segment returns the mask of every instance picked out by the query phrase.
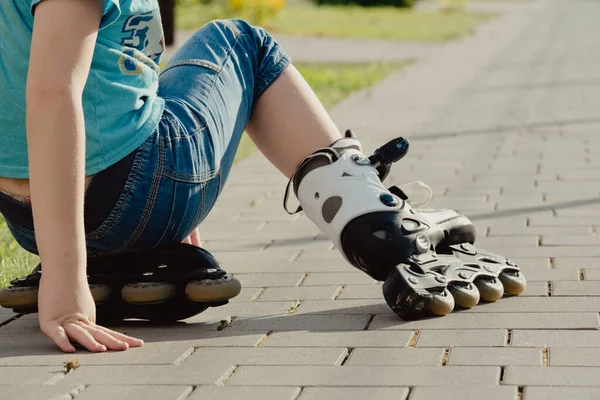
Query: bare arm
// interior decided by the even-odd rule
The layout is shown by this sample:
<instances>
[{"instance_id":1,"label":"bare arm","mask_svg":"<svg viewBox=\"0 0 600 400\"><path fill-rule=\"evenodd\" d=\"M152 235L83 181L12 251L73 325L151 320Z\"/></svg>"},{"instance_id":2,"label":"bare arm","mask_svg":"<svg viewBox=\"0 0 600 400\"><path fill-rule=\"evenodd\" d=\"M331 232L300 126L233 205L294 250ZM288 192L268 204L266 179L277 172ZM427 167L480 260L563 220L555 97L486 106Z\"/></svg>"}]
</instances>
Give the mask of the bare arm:
<instances>
[{"instance_id":1,"label":"bare arm","mask_svg":"<svg viewBox=\"0 0 600 400\"><path fill-rule=\"evenodd\" d=\"M44 0L36 7L27 86L27 128L31 193L37 241L46 276L68 274L76 277L85 276L85 243L83 218L85 132L82 102L82 94L88 75L104 3L97 0Z\"/></svg>"},{"instance_id":2,"label":"bare arm","mask_svg":"<svg viewBox=\"0 0 600 400\"><path fill-rule=\"evenodd\" d=\"M30 176L30 187L37 243L43 268L43 272L38 301L39 307L40 328L64 351L75 351L68 339L79 342L91 351L104 351L107 346L114 349L126 349L128 344L115 338L109 330L95 325L95 306L87 284L86 269L86 250L83 214L85 163L85 130L82 95L88 77L104 5L103 0L44 0L36 7L27 86L27 133Z\"/></svg>"}]
</instances>

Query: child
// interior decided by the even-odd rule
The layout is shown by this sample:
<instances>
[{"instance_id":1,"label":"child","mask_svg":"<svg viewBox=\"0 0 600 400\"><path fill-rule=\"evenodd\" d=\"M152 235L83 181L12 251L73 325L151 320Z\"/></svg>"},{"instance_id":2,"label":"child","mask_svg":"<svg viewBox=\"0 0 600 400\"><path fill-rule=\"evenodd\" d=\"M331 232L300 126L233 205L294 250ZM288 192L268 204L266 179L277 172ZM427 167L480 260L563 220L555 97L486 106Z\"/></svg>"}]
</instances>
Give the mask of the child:
<instances>
[{"instance_id":1,"label":"child","mask_svg":"<svg viewBox=\"0 0 600 400\"><path fill-rule=\"evenodd\" d=\"M352 137L344 138L285 53L266 31L238 20L215 21L204 26L175 54L159 77L159 69L164 43L157 0L2 0L0 8L0 210L17 242L28 251L39 254L44 269L37 296L40 328L64 352L76 351L71 342L78 343L90 351L123 350L143 342L95 324L95 304L86 278L86 258L155 248L161 245L184 242L199 246L197 227L212 208L228 176L242 133L246 130L261 152L289 179L308 217L326 232L349 261L371 275L384 279L405 252L378 252L367 246L360 254L363 231L373 240L385 240L385 232L369 228L369 216L353 217L380 211L398 229L398 215L410 211L395 192L394 196L380 184L392 159L377 167L362 155L360 143ZM422 235L416 239L418 252L428 252L427 238ZM387 270L375 270L378 254L383 254ZM228 282L231 298L240 284L231 278ZM341 235L347 223L354 237ZM443 299L443 314L453 308ZM351 196L336 194L335 188Z\"/></svg>"}]
</instances>

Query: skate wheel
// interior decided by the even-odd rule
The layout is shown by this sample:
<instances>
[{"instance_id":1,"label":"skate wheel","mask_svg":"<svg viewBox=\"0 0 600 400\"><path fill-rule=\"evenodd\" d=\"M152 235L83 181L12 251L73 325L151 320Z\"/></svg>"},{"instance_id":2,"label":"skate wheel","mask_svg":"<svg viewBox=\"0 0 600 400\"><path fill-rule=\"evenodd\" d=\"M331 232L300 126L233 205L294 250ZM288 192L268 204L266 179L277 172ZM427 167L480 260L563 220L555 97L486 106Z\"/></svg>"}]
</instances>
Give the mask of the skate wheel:
<instances>
[{"instance_id":1,"label":"skate wheel","mask_svg":"<svg viewBox=\"0 0 600 400\"><path fill-rule=\"evenodd\" d=\"M514 295L518 295L525 291L526 285L526 280L523 274L519 271L507 271L500 274L499 279L503 285L504 289L507 294Z\"/></svg>"},{"instance_id":2,"label":"skate wheel","mask_svg":"<svg viewBox=\"0 0 600 400\"><path fill-rule=\"evenodd\" d=\"M433 298L428 308L430 312L436 315L443 316L449 314L453 309L455 304L454 299L448 289L446 289L440 294L437 293L433 294Z\"/></svg>"},{"instance_id":3,"label":"skate wheel","mask_svg":"<svg viewBox=\"0 0 600 400\"><path fill-rule=\"evenodd\" d=\"M150 304L163 302L175 296L176 290L176 285L162 282L144 282L142 283L128 284L123 287L121 291L121 295L124 301L134 304Z\"/></svg>"},{"instance_id":4,"label":"skate wheel","mask_svg":"<svg viewBox=\"0 0 600 400\"><path fill-rule=\"evenodd\" d=\"M494 302L498 300L503 296L504 292L504 288L502 284L499 279L495 278L486 277L482 277L475 280L475 284L480 294L480 298L488 302Z\"/></svg>"},{"instance_id":5,"label":"skate wheel","mask_svg":"<svg viewBox=\"0 0 600 400\"><path fill-rule=\"evenodd\" d=\"M101 303L108 299L112 291L110 286L101 284L90 284L89 287L93 298L95 303Z\"/></svg>"},{"instance_id":6,"label":"skate wheel","mask_svg":"<svg viewBox=\"0 0 600 400\"><path fill-rule=\"evenodd\" d=\"M37 287L16 287L8 287L0 291L0 306L7 308L24 308L37 307L38 290Z\"/></svg>"},{"instance_id":7,"label":"skate wheel","mask_svg":"<svg viewBox=\"0 0 600 400\"><path fill-rule=\"evenodd\" d=\"M455 284L449 285L448 289L454 298L455 304L463 308L469 309L475 306L479 303L480 298L480 294L476 286L471 283L467 285L461 285Z\"/></svg>"},{"instance_id":8,"label":"skate wheel","mask_svg":"<svg viewBox=\"0 0 600 400\"><path fill-rule=\"evenodd\" d=\"M206 280L189 282L186 286L185 292L189 300L200 303L222 301L230 299L238 295L241 291L241 284L237 279L227 275L226 275L221 278L216 280Z\"/></svg>"}]
</instances>

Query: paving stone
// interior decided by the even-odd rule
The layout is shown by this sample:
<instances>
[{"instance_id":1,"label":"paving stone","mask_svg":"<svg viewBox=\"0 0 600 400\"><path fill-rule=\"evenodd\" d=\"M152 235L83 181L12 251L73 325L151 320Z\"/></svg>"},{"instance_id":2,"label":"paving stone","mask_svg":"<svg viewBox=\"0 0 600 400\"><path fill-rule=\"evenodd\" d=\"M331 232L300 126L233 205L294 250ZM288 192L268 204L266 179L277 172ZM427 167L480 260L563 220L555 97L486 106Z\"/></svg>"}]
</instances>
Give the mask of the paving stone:
<instances>
[{"instance_id":1,"label":"paving stone","mask_svg":"<svg viewBox=\"0 0 600 400\"><path fill-rule=\"evenodd\" d=\"M109 368L102 366L81 366L67 375L64 379L66 383L80 383L92 385L155 385L203 385L214 384L228 371L231 365L217 359L208 364L199 366L187 367L185 362L180 365L173 366L155 365L130 365L126 366L116 365Z\"/></svg>"},{"instance_id":2,"label":"paving stone","mask_svg":"<svg viewBox=\"0 0 600 400\"><path fill-rule=\"evenodd\" d=\"M330 286L296 287L276 288L268 288L258 297L257 301L283 301L288 300L292 301L297 300L328 300L333 299L339 287L332 285Z\"/></svg>"},{"instance_id":3,"label":"paving stone","mask_svg":"<svg viewBox=\"0 0 600 400\"><path fill-rule=\"evenodd\" d=\"M214 386L198 386L186 400L203 400L207 399L234 400L242 399L247 400L264 400L268 399L287 400L295 400L301 388L291 387L268 387L240 386L236 387L226 386L222 387Z\"/></svg>"},{"instance_id":4,"label":"paving stone","mask_svg":"<svg viewBox=\"0 0 600 400\"><path fill-rule=\"evenodd\" d=\"M385 348L391 348L406 347L411 339L412 331L393 332L391 331L350 331L346 332L334 331L330 332L306 331L293 331L291 332L276 332L269 336L264 343L263 347L347 347L356 348L365 347L372 348L376 347Z\"/></svg>"},{"instance_id":5,"label":"paving stone","mask_svg":"<svg viewBox=\"0 0 600 400\"><path fill-rule=\"evenodd\" d=\"M498 384L500 373L500 369L496 367L440 367L376 366L311 367L293 366L280 366L276 367L264 366L243 366L228 380L227 385L237 385L330 386L346 385L359 386L456 386L476 384L493 386Z\"/></svg>"},{"instance_id":6,"label":"paving stone","mask_svg":"<svg viewBox=\"0 0 600 400\"><path fill-rule=\"evenodd\" d=\"M85 385L67 385L60 381L56 384L52 385L39 385L23 384L20 382L14 382L8 386L4 385L0 386L0 392L2 396L2 399L11 400L72 400L76 396L80 395L86 388Z\"/></svg>"},{"instance_id":7,"label":"paving stone","mask_svg":"<svg viewBox=\"0 0 600 400\"><path fill-rule=\"evenodd\" d=\"M529 400L562 400L567 399L590 400L595 400L600 398L600 388L596 387L559 387L555 386L549 387L543 387L529 386L524 389L524 399Z\"/></svg>"},{"instance_id":8,"label":"paving stone","mask_svg":"<svg viewBox=\"0 0 600 400\"><path fill-rule=\"evenodd\" d=\"M574 348L591 348L600 347L600 331L594 330L585 330L581 331L569 330L558 330L554 331L546 330L515 330L512 334L512 347L548 347L553 348L557 347Z\"/></svg>"},{"instance_id":9,"label":"paving stone","mask_svg":"<svg viewBox=\"0 0 600 400\"><path fill-rule=\"evenodd\" d=\"M522 236L494 237L477 237L476 244L478 248L491 250L492 248L495 253L501 251L495 249L502 249L508 247L512 248L515 247L538 247L539 236L535 235L524 235Z\"/></svg>"},{"instance_id":10,"label":"paving stone","mask_svg":"<svg viewBox=\"0 0 600 400\"><path fill-rule=\"evenodd\" d=\"M146 364L172 364L187 352L193 348L189 342L171 342L168 347L163 343L149 342L138 348L132 348L124 352L108 352L96 354L82 351L73 356L59 353L49 340L44 340L24 341L17 336L0 349L0 366L50 366L59 367L66 361L76 357L81 365L123 365Z\"/></svg>"},{"instance_id":11,"label":"paving stone","mask_svg":"<svg viewBox=\"0 0 600 400\"><path fill-rule=\"evenodd\" d=\"M477 306L461 312L468 313L493 313L500 312L523 313L552 312L595 312L600 309L600 297L589 297L585 298L581 297L528 297L517 296L513 297L508 297L493 303L482 303Z\"/></svg>"},{"instance_id":12,"label":"paving stone","mask_svg":"<svg viewBox=\"0 0 600 400\"><path fill-rule=\"evenodd\" d=\"M270 222L253 234L254 238L259 239L264 238L269 239L278 238L279 240L292 239L314 239L320 232L319 228L306 219L300 219L294 222Z\"/></svg>"},{"instance_id":13,"label":"paving stone","mask_svg":"<svg viewBox=\"0 0 600 400\"><path fill-rule=\"evenodd\" d=\"M589 217L562 217L554 216L550 217L546 216L539 216L535 215L530 218L529 223L530 226L588 226L593 224Z\"/></svg>"},{"instance_id":14,"label":"paving stone","mask_svg":"<svg viewBox=\"0 0 600 400\"><path fill-rule=\"evenodd\" d=\"M549 354L549 365L554 366L577 366L581 367L586 366L600 367L600 348L571 348L557 347L555 348L551 348Z\"/></svg>"},{"instance_id":15,"label":"paving stone","mask_svg":"<svg viewBox=\"0 0 600 400\"><path fill-rule=\"evenodd\" d=\"M344 287L342 291L337 298L341 300L356 299L383 299L382 287L381 284L374 284L362 285L352 284Z\"/></svg>"},{"instance_id":16,"label":"paving stone","mask_svg":"<svg viewBox=\"0 0 600 400\"><path fill-rule=\"evenodd\" d=\"M300 215L295 215L291 216L286 213L282 214L281 213L265 212L257 212L257 210L251 210L240 213L240 215L235 218L236 221L245 222L272 222L276 221L283 222L294 222L300 218Z\"/></svg>"},{"instance_id":17,"label":"paving stone","mask_svg":"<svg viewBox=\"0 0 600 400\"><path fill-rule=\"evenodd\" d=\"M254 331L261 329L281 331L296 330L362 330L370 319L371 315L328 315L290 314L292 315L272 316L251 318L241 317L236 319L229 325L228 329L247 331L247 330Z\"/></svg>"},{"instance_id":18,"label":"paving stone","mask_svg":"<svg viewBox=\"0 0 600 400\"><path fill-rule=\"evenodd\" d=\"M192 318L185 321L188 322L201 322L200 318L212 320L215 319L219 320L219 321L231 316L240 317L261 317L287 314L296 303L295 301L283 301L279 302L242 302L229 304L224 307L213 307L208 309L197 318Z\"/></svg>"},{"instance_id":19,"label":"paving stone","mask_svg":"<svg viewBox=\"0 0 600 400\"><path fill-rule=\"evenodd\" d=\"M64 370L61 364L53 367L33 366L10 367L4 366L0 367L0 390L3 385L12 385L18 382L21 385L42 385L60 375L64 375Z\"/></svg>"},{"instance_id":20,"label":"paving stone","mask_svg":"<svg viewBox=\"0 0 600 400\"><path fill-rule=\"evenodd\" d=\"M502 366L511 365L534 365L542 366L542 353L540 349L517 348L466 348L459 347L451 349L447 365L477 366L476 365Z\"/></svg>"},{"instance_id":21,"label":"paving stone","mask_svg":"<svg viewBox=\"0 0 600 400\"><path fill-rule=\"evenodd\" d=\"M515 226L502 228L496 227L490 227L486 235L492 237L495 236L529 235L547 235L551 234L574 235L589 235L593 233L592 226L587 226L525 226L526 227ZM532 257L529 255L525 255L522 257Z\"/></svg>"},{"instance_id":22,"label":"paving stone","mask_svg":"<svg viewBox=\"0 0 600 400\"><path fill-rule=\"evenodd\" d=\"M433 347L504 347L507 340L507 331L503 329L487 329L469 330L465 329L457 330L437 330L427 329L419 332L416 344L416 348ZM386 331L378 331L378 333L382 333Z\"/></svg>"},{"instance_id":23,"label":"paving stone","mask_svg":"<svg viewBox=\"0 0 600 400\"><path fill-rule=\"evenodd\" d=\"M580 280L580 269L576 268L543 268L531 267L526 264L518 264L522 272L526 278L528 284L531 282L543 282L560 280L575 281Z\"/></svg>"},{"instance_id":24,"label":"paving stone","mask_svg":"<svg viewBox=\"0 0 600 400\"><path fill-rule=\"evenodd\" d=\"M375 388L357 387L309 387L304 389L298 400L323 400L321 399L336 400L364 399L375 400L406 400L409 393L409 389L400 387L379 387Z\"/></svg>"},{"instance_id":25,"label":"paving stone","mask_svg":"<svg viewBox=\"0 0 600 400\"><path fill-rule=\"evenodd\" d=\"M302 347L296 348L292 347L284 348L238 348L233 351L221 348L211 347L213 348L198 348L185 362L187 367L200 367L207 365L216 360L224 361L231 365L337 365L346 356L347 352L346 348L337 347L327 348L312 348Z\"/></svg>"},{"instance_id":26,"label":"paving stone","mask_svg":"<svg viewBox=\"0 0 600 400\"><path fill-rule=\"evenodd\" d=\"M568 281L558 281L553 283L552 290L553 296L600 296L600 281L576 281L572 282Z\"/></svg>"},{"instance_id":27,"label":"paving stone","mask_svg":"<svg viewBox=\"0 0 600 400\"><path fill-rule=\"evenodd\" d=\"M263 250L271 244L271 240L233 240L207 240L202 242L202 246L204 247L212 253L218 252L231 251L255 251L257 252Z\"/></svg>"},{"instance_id":28,"label":"paving stone","mask_svg":"<svg viewBox=\"0 0 600 400\"><path fill-rule=\"evenodd\" d=\"M504 379L503 383L508 385L529 386L600 386L600 382L597 377L600 376L600 368L590 367L536 367L514 366L510 366L505 369Z\"/></svg>"},{"instance_id":29,"label":"paving stone","mask_svg":"<svg viewBox=\"0 0 600 400\"><path fill-rule=\"evenodd\" d=\"M363 300L336 300L316 300L302 301L293 314L324 314L347 315L354 314L363 315L386 314L392 314L393 312L385 302L383 299Z\"/></svg>"},{"instance_id":30,"label":"paving stone","mask_svg":"<svg viewBox=\"0 0 600 400\"><path fill-rule=\"evenodd\" d=\"M353 350L350 356L344 365L378 365L433 366L441 365L445 349L424 348L358 348Z\"/></svg>"},{"instance_id":31,"label":"paving stone","mask_svg":"<svg viewBox=\"0 0 600 400\"><path fill-rule=\"evenodd\" d=\"M441 318L433 318L407 322L398 320L398 318L390 315L376 315L368 329L374 330L389 329L473 329L492 329L497 328L520 329L599 329L598 313L537 313L533 314L503 313L484 314L480 313L451 313Z\"/></svg>"},{"instance_id":32,"label":"paving stone","mask_svg":"<svg viewBox=\"0 0 600 400\"><path fill-rule=\"evenodd\" d=\"M228 273L244 273L248 274L259 273L302 273L323 272L347 272L353 269L346 261L338 259L340 256L337 251L323 251L322 254L332 253L335 258L321 261L293 261L277 259L270 259L264 255L271 251L268 247L265 251L256 254L260 254L263 260L259 263L252 259L253 255L249 255L251 261L247 266L241 263L235 264L231 264L226 268L223 264L221 265Z\"/></svg>"},{"instance_id":33,"label":"paving stone","mask_svg":"<svg viewBox=\"0 0 600 400\"><path fill-rule=\"evenodd\" d=\"M18 314L13 313L12 310L1 307L0 308L0 329L2 328L1 324L2 325L12 318L16 316Z\"/></svg>"},{"instance_id":34,"label":"paving stone","mask_svg":"<svg viewBox=\"0 0 600 400\"><path fill-rule=\"evenodd\" d=\"M203 222L201 229L201 239L208 242L213 241L225 241L230 239L231 233L235 232L236 240L261 239L258 236L258 231L266 225L264 222L234 222L226 224L220 222L216 223L207 222Z\"/></svg>"},{"instance_id":35,"label":"paving stone","mask_svg":"<svg viewBox=\"0 0 600 400\"><path fill-rule=\"evenodd\" d=\"M291 265L293 260L298 257L300 252L296 250L282 249L267 249L260 252L249 251L223 252L214 252L214 255L223 269L230 273L243 273L296 272L298 271L290 271L286 269L287 264Z\"/></svg>"},{"instance_id":36,"label":"paving stone","mask_svg":"<svg viewBox=\"0 0 600 400\"><path fill-rule=\"evenodd\" d=\"M359 272L315 273L314 272L308 274L305 280L303 281L302 286L317 286L330 285L371 284L376 283L376 281L363 272Z\"/></svg>"},{"instance_id":37,"label":"paving stone","mask_svg":"<svg viewBox=\"0 0 600 400\"><path fill-rule=\"evenodd\" d=\"M413 389L410 396L410 400L422 400L445 399L478 400L482 399L489 400L517 400L518 388L513 386L479 387L469 386L464 388L446 387L418 387Z\"/></svg>"},{"instance_id":38,"label":"paving stone","mask_svg":"<svg viewBox=\"0 0 600 400\"><path fill-rule=\"evenodd\" d=\"M233 274L239 280L243 287L249 288L274 287L279 287L296 286L303 279L303 274L299 273L257 273L253 274Z\"/></svg>"},{"instance_id":39,"label":"paving stone","mask_svg":"<svg viewBox=\"0 0 600 400\"><path fill-rule=\"evenodd\" d=\"M596 247L592 246L541 246L539 247L515 247L511 249L509 257L513 258L522 257L596 257L600 256L600 246Z\"/></svg>"},{"instance_id":40,"label":"paving stone","mask_svg":"<svg viewBox=\"0 0 600 400\"><path fill-rule=\"evenodd\" d=\"M584 274L585 280L593 281L597 281L600 280L600 269L586 269L585 271L584 269Z\"/></svg>"},{"instance_id":41,"label":"paving stone","mask_svg":"<svg viewBox=\"0 0 600 400\"><path fill-rule=\"evenodd\" d=\"M490 201L496 201L496 206L495 210L500 211L523 208L528 207L534 207L543 205L543 197L541 194L533 195L506 195L502 195L497 197L490 198Z\"/></svg>"},{"instance_id":42,"label":"paving stone","mask_svg":"<svg viewBox=\"0 0 600 400\"><path fill-rule=\"evenodd\" d=\"M541 246L593 246L600 245L600 236L584 235L571 235L567 236L563 235L544 235L541 239ZM589 217L588 220L589 223Z\"/></svg>"},{"instance_id":43,"label":"paving stone","mask_svg":"<svg viewBox=\"0 0 600 400\"><path fill-rule=\"evenodd\" d=\"M242 287L241 292L235 297L231 299L229 299L229 303L234 304L232 303L246 302L250 301L255 298L259 294L262 289L258 288L248 287Z\"/></svg>"},{"instance_id":44,"label":"paving stone","mask_svg":"<svg viewBox=\"0 0 600 400\"><path fill-rule=\"evenodd\" d=\"M234 331L226 329L221 331L203 331L196 328L196 324L190 323L175 326L161 327L134 327L118 330L126 334L143 339L146 343L151 342L158 342L167 345L172 342L186 342L186 345L200 347L253 347L268 331L268 329L262 329L255 331Z\"/></svg>"},{"instance_id":45,"label":"paving stone","mask_svg":"<svg viewBox=\"0 0 600 400\"><path fill-rule=\"evenodd\" d=\"M318 235L311 239L276 239L272 240L268 247L264 251L271 249L284 249L301 251L306 250L326 251L330 251L334 249L334 245L331 241L324 237Z\"/></svg>"},{"instance_id":46,"label":"paving stone","mask_svg":"<svg viewBox=\"0 0 600 400\"><path fill-rule=\"evenodd\" d=\"M554 259L554 265L556 269L563 268L576 268L595 269L600 268L600 257L576 258L575 257L571 258L558 257Z\"/></svg>"},{"instance_id":47,"label":"paving stone","mask_svg":"<svg viewBox=\"0 0 600 400\"><path fill-rule=\"evenodd\" d=\"M154 385L142 386L137 386L117 385L113 386L99 385L91 385L76 397L79 400L109 400L132 399L157 400L178 400L186 397L194 389L190 386L158 386Z\"/></svg>"}]
</instances>

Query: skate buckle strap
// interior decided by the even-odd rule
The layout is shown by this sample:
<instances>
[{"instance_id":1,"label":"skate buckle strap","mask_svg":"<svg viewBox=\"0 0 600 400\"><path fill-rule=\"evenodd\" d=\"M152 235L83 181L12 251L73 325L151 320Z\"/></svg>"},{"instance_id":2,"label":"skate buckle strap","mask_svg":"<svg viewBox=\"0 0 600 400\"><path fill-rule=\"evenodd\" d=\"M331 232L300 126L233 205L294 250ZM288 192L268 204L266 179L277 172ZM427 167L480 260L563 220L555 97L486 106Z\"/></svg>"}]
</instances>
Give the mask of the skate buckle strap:
<instances>
[{"instance_id":1,"label":"skate buckle strap","mask_svg":"<svg viewBox=\"0 0 600 400\"><path fill-rule=\"evenodd\" d=\"M329 154L336 159L340 157L340 155L335 149L331 148L323 148L318 150L314 153L304 159L298 166L288 182L284 195L283 206L286 212L290 215L296 214L303 210L300 204L294 212L290 212L287 205L289 198L290 187L294 182L296 178L298 173L309 161L315 157L320 156L324 154Z\"/></svg>"}]
</instances>

